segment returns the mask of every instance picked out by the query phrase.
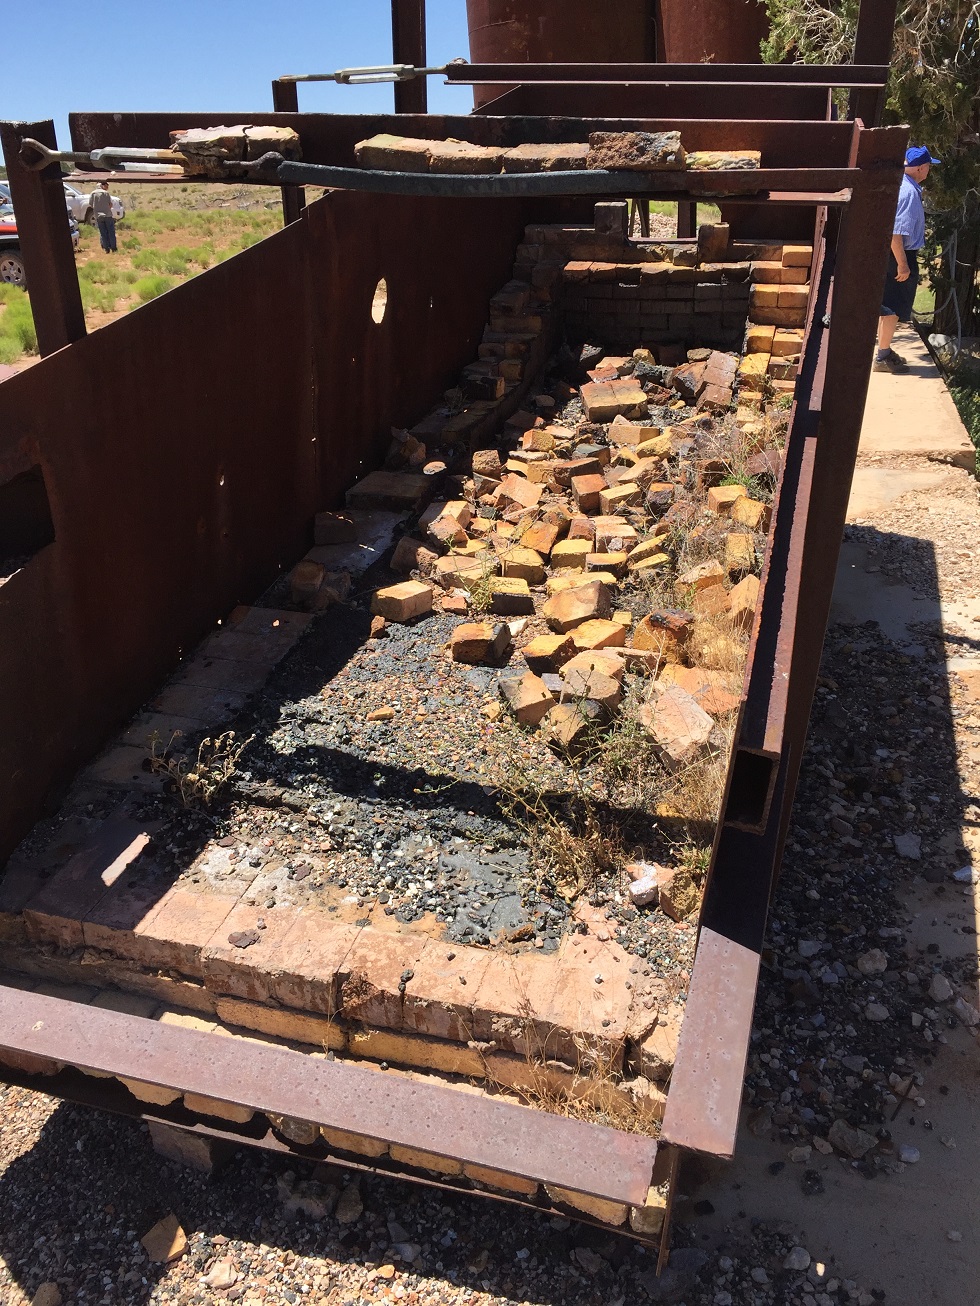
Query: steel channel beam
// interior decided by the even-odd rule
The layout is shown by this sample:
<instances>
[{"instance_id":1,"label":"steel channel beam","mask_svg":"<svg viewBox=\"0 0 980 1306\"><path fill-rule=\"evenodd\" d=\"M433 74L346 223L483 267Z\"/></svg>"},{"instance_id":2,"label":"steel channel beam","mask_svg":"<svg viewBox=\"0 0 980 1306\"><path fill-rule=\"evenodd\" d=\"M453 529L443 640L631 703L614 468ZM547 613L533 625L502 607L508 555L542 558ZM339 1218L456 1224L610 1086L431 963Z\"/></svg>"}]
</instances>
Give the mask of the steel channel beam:
<instances>
[{"instance_id":1,"label":"steel channel beam","mask_svg":"<svg viewBox=\"0 0 980 1306\"><path fill-rule=\"evenodd\" d=\"M0 135L13 204L18 224L18 235L30 289L30 303L37 335L39 353L44 357L82 338L87 332L68 219L60 165L53 162L38 172L24 167L19 156L22 138L31 137L54 149L57 145L53 120L32 123L0 122Z\"/></svg>"},{"instance_id":2,"label":"steel channel beam","mask_svg":"<svg viewBox=\"0 0 980 1306\"><path fill-rule=\"evenodd\" d=\"M807 349L810 373L798 391L775 517L791 518L783 560L776 557L778 520L770 539L763 593L756 621L746 703L740 718L722 819L718 827L702 912L698 947L662 1133L664 1142L721 1156L733 1155L758 971L769 901L785 843L831 600L870 371L871 351L907 134L904 127L858 132L856 159L861 175L841 216L832 267L831 326L819 342L812 328ZM783 741L765 820L757 833L727 820L735 758L744 726L773 730L771 707L781 699ZM774 647L759 634L772 615L766 609L789 590L791 600L780 613ZM761 671L757 685L750 683L756 663ZM811 303L813 317L821 313L821 301ZM792 595L806 594L806 602L792 602Z\"/></svg>"},{"instance_id":3,"label":"steel channel beam","mask_svg":"<svg viewBox=\"0 0 980 1306\"><path fill-rule=\"evenodd\" d=\"M418 68L426 66L426 9L425 0L391 0L393 63L411 65ZM394 102L396 114L424 114L427 110L427 77L421 76L411 80L394 84Z\"/></svg>"},{"instance_id":4,"label":"steel channel beam","mask_svg":"<svg viewBox=\"0 0 980 1306\"><path fill-rule=\"evenodd\" d=\"M282 185L281 191L284 226L297 221L306 205L305 190L301 187L290 185ZM273 109L278 112L298 112L298 91L296 83L277 79L272 82Z\"/></svg>"},{"instance_id":5,"label":"steel channel beam","mask_svg":"<svg viewBox=\"0 0 980 1306\"><path fill-rule=\"evenodd\" d=\"M492 84L565 83L593 85L603 83L672 85L685 82L750 86L778 84L809 88L844 88L861 87L880 88L887 81L888 65L844 65L680 63L474 63L449 64L444 70L447 84Z\"/></svg>"},{"instance_id":6,"label":"steel channel beam","mask_svg":"<svg viewBox=\"0 0 980 1306\"><path fill-rule=\"evenodd\" d=\"M424 1175L385 1156L369 1160L336 1151L324 1141L309 1146L292 1142L261 1123L257 1128L254 1120L245 1125L211 1119L205 1122L176 1102L166 1108L139 1102L118 1080L92 1077L69 1066L53 1075L2 1067L1 1081L76 1104L149 1124L154 1125L219 1144L230 1154L246 1146L280 1155L333 1165L357 1172L407 1181L451 1194L511 1205L530 1211L570 1215L577 1221L610 1233L610 1225L574 1208L554 1206L550 1200L527 1198L503 1190L474 1187L465 1177L437 1176L434 1171ZM672 1192L679 1158L676 1149L658 1149L657 1170L663 1156ZM661 1241L634 1232L627 1222L615 1230L617 1234L649 1247Z\"/></svg>"},{"instance_id":7,"label":"steel channel beam","mask_svg":"<svg viewBox=\"0 0 980 1306\"><path fill-rule=\"evenodd\" d=\"M766 168L797 169L802 159L812 168L837 168L848 164L852 124L809 119L772 121L759 119L723 120L707 117L612 115L613 120L599 116L491 115L356 115L277 113L231 110L218 112L133 113L129 112L72 113L69 117L73 146L77 151L109 146L159 147L169 144L171 130L222 125L231 121L293 128L300 134L304 161L340 166L354 166L356 142L379 133L419 137L451 137L477 144L511 147L525 142L564 143L587 140L591 131L680 131L686 148L700 150L761 149ZM623 94L615 88L609 88L615 99Z\"/></svg>"},{"instance_id":8,"label":"steel channel beam","mask_svg":"<svg viewBox=\"0 0 980 1306\"><path fill-rule=\"evenodd\" d=\"M861 0L854 49L854 63L873 62L884 66L886 71L885 83L892 49L898 0ZM849 97L848 116L852 119L862 119L867 126L879 126L887 99L885 85L880 88L853 88Z\"/></svg>"},{"instance_id":9,"label":"steel channel beam","mask_svg":"<svg viewBox=\"0 0 980 1306\"><path fill-rule=\"evenodd\" d=\"M830 90L776 83L750 86L703 82L663 85L645 83L546 84L526 83L495 96L476 111L480 115L557 115L572 117L711 119L731 129L737 121L827 121ZM737 140L728 148L739 148Z\"/></svg>"},{"instance_id":10,"label":"steel channel beam","mask_svg":"<svg viewBox=\"0 0 980 1306\"><path fill-rule=\"evenodd\" d=\"M644 1205L658 1148L654 1139L440 1086L308 1055L285 1048L237 1040L0 986L0 1047L99 1072L226 1101L258 1112L281 1114L619 1202Z\"/></svg>"}]
</instances>

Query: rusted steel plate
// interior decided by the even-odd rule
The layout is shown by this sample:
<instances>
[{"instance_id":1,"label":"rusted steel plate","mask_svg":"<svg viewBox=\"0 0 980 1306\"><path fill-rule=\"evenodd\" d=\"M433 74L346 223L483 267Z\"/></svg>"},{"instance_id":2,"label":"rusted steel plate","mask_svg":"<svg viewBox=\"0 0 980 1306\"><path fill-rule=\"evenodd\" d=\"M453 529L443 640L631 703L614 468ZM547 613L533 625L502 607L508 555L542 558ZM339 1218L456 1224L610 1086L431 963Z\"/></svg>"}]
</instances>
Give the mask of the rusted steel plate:
<instances>
[{"instance_id":1,"label":"rusted steel plate","mask_svg":"<svg viewBox=\"0 0 980 1306\"><path fill-rule=\"evenodd\" d=\"M520 201L434 201L336 193L305 209L301 220L4 383L0 400L0 483L41 465L56 538L0 588L0 634L16 630L18 637L0 638L0 860L30 827L50 786L65 781L157 688L179 658L238 602L251 600L306 551L314 512L337 504L364 464L380 464L393 426L416 421L477 351L490 296L507 280L526 217ZM370 317L379 279L388 281L388 307L380 325Z\"/></svg>"},{"instance_id":2,"label":"rusted steel plate","mask_svg":"<svg viewBox=\"0 0 980 1306\"><path fill-rule=\"evenodd\" d=\"M623 1203L643 1204L648 1191L658 1145L653 1139L419 1081L318 1058L272 1045L239 1041L0 986L0 1046L110 1074L214 1098L259 1111L286 1115Z\"/></svg>"},{"instance_id":3,"label":"rusted steel plate","mask_svg":"<svg viewBox=\"0 0 980 1306\"><path fill-rule=\"evenodd\" d=\"M741 1033L751 1025L759 965L759 953L705 927L700 935L662 1132L664 1142L729 1158L734 1152L748 1044Z\"/></svg>"},{"instance_id":4,"label":"rusted steel plate","mask_svg":"<svg viewBox=\"0 0 980 1306\"><path fill-rule=\"evenodd\" d=\"M846 65L694 63L555 63L450 63L444 70L449 84L609 83L629 84L657 83L661 84L692 83L747 85L786 85L828 88L877 87L885 85L888 74L888 65Z\"/></svg>"}]
</instances>

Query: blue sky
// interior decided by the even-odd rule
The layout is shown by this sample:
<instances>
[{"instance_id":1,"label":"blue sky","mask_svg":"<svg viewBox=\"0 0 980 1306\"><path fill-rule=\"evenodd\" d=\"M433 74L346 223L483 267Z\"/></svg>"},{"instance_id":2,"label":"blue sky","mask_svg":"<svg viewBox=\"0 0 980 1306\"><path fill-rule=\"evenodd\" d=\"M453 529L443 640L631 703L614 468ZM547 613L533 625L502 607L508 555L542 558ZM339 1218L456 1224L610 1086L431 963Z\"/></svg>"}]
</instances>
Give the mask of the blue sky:
<instances>
[{"instance_id":1,"label":"blue sky","mask_svg":"<svg viewBox=\"0 0 980 1306\"><path fill-rule=\"evenodd\" d=\"M388 64L391 59L390 0L276 0L167 0L99 0L42 0L37 9L30 5L9 5L3 24L5 57L0 102L0 117L31 121L53 117L61 146L68 147L67 115L70 110L270 110L272 78L286 73L329 72L342 67ZM441 64L468 53L464 0L427 0L428 63ZM391 86L349 87L321 84L299 88L300 110L358 113L391 110ZM472 104L470 88L444 87L441 78L429 78L429 108L440 112L468 112Z\"/></svg>"}]
</instances>

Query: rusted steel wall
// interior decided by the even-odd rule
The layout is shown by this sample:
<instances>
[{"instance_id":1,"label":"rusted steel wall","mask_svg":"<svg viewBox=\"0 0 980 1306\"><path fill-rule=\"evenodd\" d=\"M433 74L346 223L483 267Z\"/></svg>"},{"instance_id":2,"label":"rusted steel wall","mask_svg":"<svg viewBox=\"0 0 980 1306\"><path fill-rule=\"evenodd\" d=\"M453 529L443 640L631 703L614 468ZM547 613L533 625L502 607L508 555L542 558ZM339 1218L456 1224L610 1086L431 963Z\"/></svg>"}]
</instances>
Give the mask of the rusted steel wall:
<instances>
[{"instance_id":1,"label":"rusted steel wall","mask_svg":"<svg viewBox=\"0 0 980 1306\"><path fill-rule=\"evenodd\" d=\"M0 387L0 487L37 466L41 467L55 536L0 588L0 859L35 820L45 800L150 693L186 650L237 602L251 600L307 548L313 512L339 499L365 463L375 464L387 443L390 423L414 420L472 355L486 318L488 296L506 279L523 226L520 205L472 201L437 208L433 202L333 193L305 210L302 219L236 257L37 364ZM389 308L380 326L371 320L370 303L381 275L389 282Z\"/></svg>"},{"instance_id":2,"label":"rusted steel wall","mask_svg":"<svg viewBox=\"0 0 980 1306\"><path fill-rule=\"evenodd\" d=\"M460 368L474 357L486 323L488 299L510 277L514 252L526 225L522 201L421 199L338 191L303 212L309 228L316 387L317 442L324 507L361 474L377 466L390 442L390 426L409 424L420 418L443 389L456 382ZM387 286L387 307L382 323L374 324L369 313L377 284L383 277Z\"/></svg>"}]
</instances>

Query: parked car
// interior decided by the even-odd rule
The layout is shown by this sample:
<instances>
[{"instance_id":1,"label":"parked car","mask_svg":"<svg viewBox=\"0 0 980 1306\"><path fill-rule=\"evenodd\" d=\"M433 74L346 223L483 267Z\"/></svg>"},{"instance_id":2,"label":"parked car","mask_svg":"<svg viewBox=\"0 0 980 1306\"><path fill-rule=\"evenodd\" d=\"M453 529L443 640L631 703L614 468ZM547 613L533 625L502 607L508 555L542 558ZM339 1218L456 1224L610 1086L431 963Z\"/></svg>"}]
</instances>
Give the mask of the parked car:
<instances>
[{"instance_id":1,"label":"parked car","mask_svg":"<svg viewBox=\"0 0 980 1306\"><path fill-rule=\"evenodd\" d=\"M78 222L92 222L91 193L86 194L65 183L64 188L68 210ZM117 196L111 195L112 216L118 221L125 216L125 207L121 199Z\"/></svg>"},{"instance_id":2,"label":"parked car","mask_svg":"<svg viewBox=\"0 0 980 1306\"><path fill-rule=\"evenodd\" d=\"M0 208L0 282L20 286L26 286L26 272L21 254L18 235L13 213L7 204Z\"/></svg>"},{"instance_id":3,"label":"parked car","mask_svg":"<svg viewBox=\"0 0 980 1306\"><path fill-rule=\"evenodd\" d=\"M9 190L4 183L0 183L0 282L25 287L27 283L25 266L23 261L14 211L10 203ZM79 243L79 232L78 223L69 212L67 217L71 234L73 247L77 250Z\"/></svg>"}]
</instances>

